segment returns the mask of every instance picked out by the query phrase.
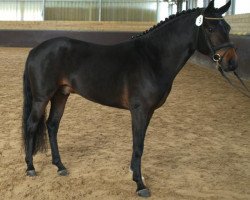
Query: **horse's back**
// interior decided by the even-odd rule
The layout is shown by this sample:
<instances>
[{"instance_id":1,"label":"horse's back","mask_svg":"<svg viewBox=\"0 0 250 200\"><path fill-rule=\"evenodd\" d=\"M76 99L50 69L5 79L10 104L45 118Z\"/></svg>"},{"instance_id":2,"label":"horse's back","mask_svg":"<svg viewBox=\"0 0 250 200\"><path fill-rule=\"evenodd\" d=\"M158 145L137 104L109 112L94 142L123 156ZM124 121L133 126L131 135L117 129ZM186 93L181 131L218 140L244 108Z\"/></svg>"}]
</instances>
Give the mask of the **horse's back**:
<instances>
[{"instance_id":1,"label":"horse's back","mask_svg":"<svg viewBox=\"0 0 250 200\"><path fill-rule=\"evenodd\" d=\"M66 68L81 67L89 67L85 64L100 65L97 67L101 68L105 63L105 66L109 65L108 67L113 69L118 66L121 71L121 64L127 63L130 61L133 54L133 47L129 42L125 43L121 43L116 45L101 45L78 40L73 39L65 37L60 37L45 41L30 51L27 61L30 62L34 61L35 63L34 67L40 67L44 68L47 67L52 68L60 65L61 69L63 65L71 64ZM38 66L39 64L43 64L42 66Z\"/></svg>"}]
</instances>

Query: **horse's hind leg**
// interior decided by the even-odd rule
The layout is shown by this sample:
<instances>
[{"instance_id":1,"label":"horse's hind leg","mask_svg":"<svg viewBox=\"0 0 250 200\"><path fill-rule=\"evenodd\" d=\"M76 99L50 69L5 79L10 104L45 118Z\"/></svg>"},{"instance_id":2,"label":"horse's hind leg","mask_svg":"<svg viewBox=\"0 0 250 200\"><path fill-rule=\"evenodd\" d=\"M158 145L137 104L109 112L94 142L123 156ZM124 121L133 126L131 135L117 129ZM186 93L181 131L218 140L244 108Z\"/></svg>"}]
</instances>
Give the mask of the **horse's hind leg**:
<instances>
[{"instance_id":1,"label":"horse's hind leg","mask_svg":"<svg viewBox=\"0 0 250 200\"><path fill-rule=\"evenodd\" d=\"M51 144L52 160L52 164L56 165L58 168L58 174L63 176L68 175L68 173L66 169L62 163L61 160L58 148L57 138L57 134L59 126L60 121L64 111L65 105L69 95L67 94L62 94L60 90L58 90L55 94L51 100L51 107L49 117L47 123L48 132L49 136L50 146Z\"/></svg>"},{"instance_id":2,"label":"horse's hind leg","mask_svg":"<svg viewBox=\"0 0 250 200\"><path fill-rule=\"evenodd\" d=\"M26 149L25 147L26 155L25 159L27 166L27 171L26 171L28 176L35 176L36 174L35 169L33 165L33 156L38 150L42 150L42 148L44 148L45 143L45 139L44 137L46 136L44 120L45 116L45 109L48 102L46 101L40 101L38 102L34 101L32 105L32 107L30 115L27 122L27 126L26 145Z\"/></svg>"}]
</instances>

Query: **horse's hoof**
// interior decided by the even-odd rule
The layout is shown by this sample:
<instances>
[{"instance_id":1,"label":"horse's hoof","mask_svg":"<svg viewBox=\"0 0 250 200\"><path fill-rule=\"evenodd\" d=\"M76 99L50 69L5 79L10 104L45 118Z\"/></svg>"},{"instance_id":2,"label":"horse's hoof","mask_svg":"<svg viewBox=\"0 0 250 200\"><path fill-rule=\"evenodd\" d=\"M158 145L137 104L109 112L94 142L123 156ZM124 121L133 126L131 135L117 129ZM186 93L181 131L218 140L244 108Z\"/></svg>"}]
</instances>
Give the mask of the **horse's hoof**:
<instances>
[{"instance_id":1,"label":"horse's hoof","mask_svg":"<svg viewBox=\"0 0 250 200\"><path fill-rule=\"evenodd\" d=\"M63 176L68 176L69 174L67 170L68 169L65 169L58 171L58 175Z\"/></svg>"},{"instance_id":2,"label":"horse's hoof","mask_svg":"<svg viewBox=\"0 0 250 200\"><path fill-rule=\"evenodd\" d=\"M138 191L137 192L138 196L143 197L150 197L150 193L149 189L143 189Z\"/></svg>"},{"instance_id":3,"label":"horse's hoof","mask_svg":"<svg viewBox=\"0 0 250 200\"><path fill-rule=\"evenodd\" d=\"M27 171L26 172L27 176L33 177L37 175L36 174L35 170L29 170Z\"/></svg>"}]
</instances>

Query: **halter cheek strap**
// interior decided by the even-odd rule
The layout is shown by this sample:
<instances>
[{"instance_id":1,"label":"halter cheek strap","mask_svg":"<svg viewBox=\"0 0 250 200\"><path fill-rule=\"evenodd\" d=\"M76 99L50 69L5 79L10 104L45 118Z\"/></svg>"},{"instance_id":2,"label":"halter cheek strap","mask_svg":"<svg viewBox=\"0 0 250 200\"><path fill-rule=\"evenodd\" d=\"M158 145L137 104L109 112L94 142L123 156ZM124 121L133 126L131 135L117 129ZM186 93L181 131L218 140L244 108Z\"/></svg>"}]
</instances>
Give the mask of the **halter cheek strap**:
<instances>
[{"instance_id":1,"label":"halter cheek strap","mask_svg":"<svg viewBox=\"0 0 250 200\"><path fill-rule=\"evenodd\" d=\"M222 49L223 48L227 48L225 47L230 48L235 48L233 43L231 42L226 42L228 43L224 43L220 45L216 46L214 46L214 50L216 51Z\"/></svg>"}]
</instances>

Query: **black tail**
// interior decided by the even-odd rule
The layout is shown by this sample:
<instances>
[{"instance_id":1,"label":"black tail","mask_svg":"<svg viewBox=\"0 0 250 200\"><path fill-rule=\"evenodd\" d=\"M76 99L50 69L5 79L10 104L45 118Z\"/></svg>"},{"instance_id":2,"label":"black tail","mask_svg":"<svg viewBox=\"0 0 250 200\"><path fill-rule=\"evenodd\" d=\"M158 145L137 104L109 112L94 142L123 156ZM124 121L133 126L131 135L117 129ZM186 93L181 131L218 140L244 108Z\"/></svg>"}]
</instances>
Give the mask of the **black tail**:
<instances>
[{"instance_id":1,"label":"black tail","mask_svg":"<svg viewBox=\"0 0 250 200\"><path fill-rule=\"evenodd\" d=\"M23 99L24 97L23 106L23 113L22 126L23 142L25 150L25 152L27 152L28 144L29 139L31 138L31 134L29 134L28 129L28 119L30 115L32 107L32 99L33 99L31 90L29 77L27 71L27 62L26 65L23 77ZM33 141L32 154L34 155L39 151L46 151L47 147L46 142L46 136L47 138L46 131L46 122L45 124L46 117L46 113L44 113L44 114L41 118L38 124L37 130L33 133Z\"/></svg>"}]
</instances>

